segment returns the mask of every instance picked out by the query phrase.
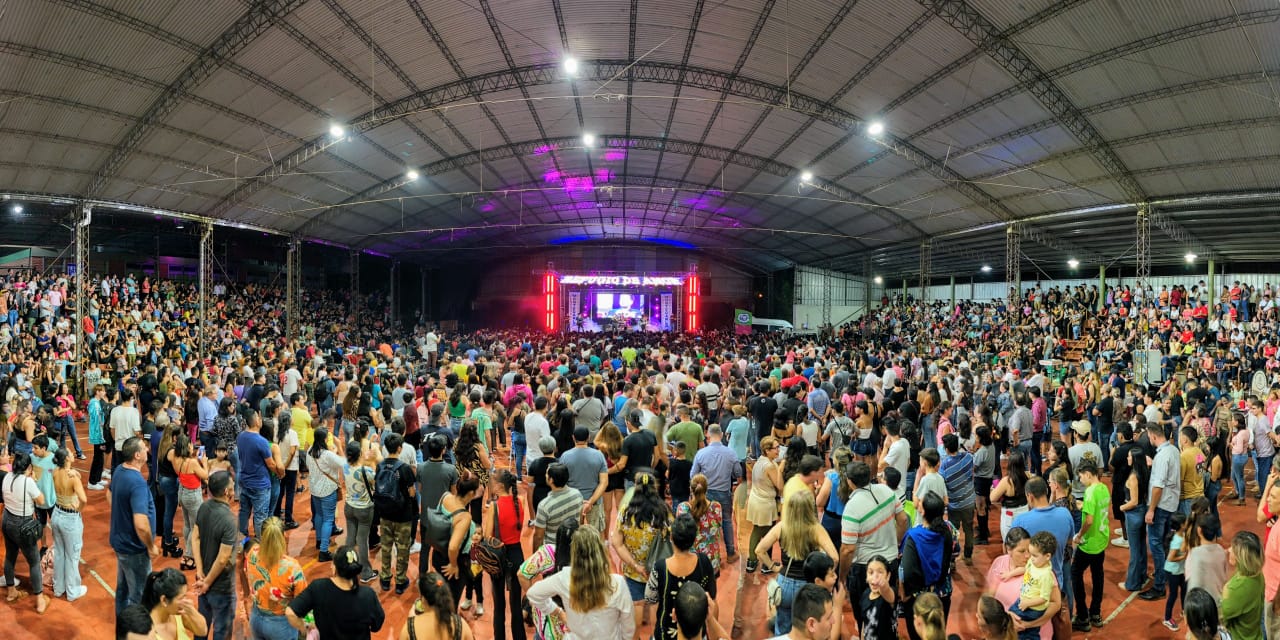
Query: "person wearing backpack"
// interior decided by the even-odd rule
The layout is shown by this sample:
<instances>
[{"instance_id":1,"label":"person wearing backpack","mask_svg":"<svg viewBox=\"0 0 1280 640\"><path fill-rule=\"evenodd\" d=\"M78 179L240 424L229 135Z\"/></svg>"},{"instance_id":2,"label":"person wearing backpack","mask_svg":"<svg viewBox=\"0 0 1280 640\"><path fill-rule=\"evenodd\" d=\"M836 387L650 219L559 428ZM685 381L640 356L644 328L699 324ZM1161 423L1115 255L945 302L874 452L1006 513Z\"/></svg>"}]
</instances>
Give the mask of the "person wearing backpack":
<instances>
[{"instance_id":1,"label":"person wearing backpack","mask_svg":"<svg viewBox=\"0 0 1280 640\"><path fill-rule=\"evenodd\" d=\"M499 573L491 574L493 603L493 639L505 640L507 624L506 617L508 604L513 621L511 628L511 640L525 640L526 636L523 624L519 623L522 593L520 584L517 579L518 571L525 559L521 543L521 534L529 509L517 491L517 479L511 471L501 470L490 483L490 495L494 496L486 512L483 524L484 539L497 538L502 544L503 556Z\"/></svg>"},{"instance_id":2,"label":"person wearing backpack","mask_svg":"<svg viewBox=\"0 0 1280 640\"><path fill-rule=\"evenodd\" d=\"M407 569L410 552L410 542L413 523L417 520L415 490L416 475L413 466L404 463L397 457L403 447L403 436L397 433L390 433L383 443L389 455L378 464L375 476L373 499L375 510L381 519L381 555L380 584L384 592L391 589L392 565L392 554L395 553L396 595L403 594L408 587Z\"/></svg>"},{"instance_id":3,"label":"person wearing backpack","mask_svg":"<svg viewBox=\"0 0 1280 640\"><path fill-rule=\"evenodd\" d=\"M424 543L432 548L431 566L444 576L456 603L460 601L464 587L473 581L470 562L471 543L479 539L477 528L471 516L469 505L475 498L480 486L479 477L464 469L459 472L459 480L441 498L437 505L426 509L424 520Z\"/></svg>"}]
</instances>

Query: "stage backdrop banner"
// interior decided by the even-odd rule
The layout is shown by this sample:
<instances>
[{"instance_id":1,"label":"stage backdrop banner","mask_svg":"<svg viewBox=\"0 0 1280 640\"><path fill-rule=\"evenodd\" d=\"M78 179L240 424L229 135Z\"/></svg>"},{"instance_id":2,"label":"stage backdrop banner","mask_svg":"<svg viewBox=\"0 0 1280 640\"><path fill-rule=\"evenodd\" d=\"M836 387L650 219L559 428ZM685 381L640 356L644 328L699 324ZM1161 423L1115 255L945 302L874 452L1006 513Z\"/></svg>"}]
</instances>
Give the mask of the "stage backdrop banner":
<instances>
[{"instance_id":1,"label":"stage backdrop banner","mask_svg":"<svg viewBox=\"0 0 1280 640\"><path fill-rule=\"evenodd\" d=\"M741 309L736 309L734 314L735 334L750 334L753 318L752 312Z\"/></svg>"}]
</instances>

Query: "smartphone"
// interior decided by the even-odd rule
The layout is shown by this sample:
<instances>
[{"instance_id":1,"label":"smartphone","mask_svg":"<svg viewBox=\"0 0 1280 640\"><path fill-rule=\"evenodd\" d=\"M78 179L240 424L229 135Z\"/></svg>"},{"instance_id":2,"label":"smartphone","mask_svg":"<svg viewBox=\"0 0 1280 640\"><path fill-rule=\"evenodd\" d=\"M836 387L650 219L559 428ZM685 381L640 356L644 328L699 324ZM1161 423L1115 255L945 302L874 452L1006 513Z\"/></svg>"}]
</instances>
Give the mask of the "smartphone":
<instances>
[{"instance_id":1,"label":"smartphone","mask_svg":"<svg viewBox=\"0 0 1280 640\"><path fill-rule=\"evenodd\" d=\"M198 447L196 454L198 458L204 458L206 453L206 446L202 445Z\"/></svg>"}]
</instances>

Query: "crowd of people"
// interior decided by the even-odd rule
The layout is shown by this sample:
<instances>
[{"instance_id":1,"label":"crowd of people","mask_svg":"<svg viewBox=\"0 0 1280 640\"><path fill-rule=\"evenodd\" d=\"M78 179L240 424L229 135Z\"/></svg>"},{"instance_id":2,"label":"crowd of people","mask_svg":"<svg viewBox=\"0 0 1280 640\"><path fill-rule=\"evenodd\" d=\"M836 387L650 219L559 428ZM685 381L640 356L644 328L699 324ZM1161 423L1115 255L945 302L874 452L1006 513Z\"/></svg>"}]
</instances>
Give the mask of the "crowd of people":
<instances>
[{"instance_id":1,"label":"crowd of people","mask_svg":"<svg viewBox=\"0 0 1280 640\"><path fill-rule=\"evenodd\" d=\"M230 638L240 611L254 638L362 638L384 629L383 594L417 594L409 619L391 621L401 638L469 638L489 604L493 638L730 638L746 623L739 605L722 625L718 584L726 567L761 576L772 634L796 640L946 637L956 563L973 564L975 547L1002 543L974 615L989 640L1062 637L1104 626L1103 595L1118 588L1164 604L1163 625L1205 639L1280 634L1280 542L1246 529L1226 535L1221 509L1237 509L1269 530L1280 512L1271 459L1280 440L1280 326L1270 289L1236 285L1210 300L1202 282L1191 288L1029 289L1020 304L897 300L824 336L484 331L447 335L422 327L399 329L378 313L356 314L334 294L306 292L299 337L285 337L281 290L219 285L211 324L200 328L191 285L131 276L95 278L91 290L75 293L64 279L21 274L5 279L0 296L0 367L5 391L0 458L7 600L15 606L30 594L40 614L57 598L75 601L88 593L79 576L86 504L100 496L110 504L109 544L116 558L115 605L118 637ZM313 580L287 551L286 535L297 528L314 537L316 562L332 564L332 576ZM1145 349L1161 353L1160 383L1133 378L1134 356ZM1102 572L1108 553L1128 556L1125 582L1107 586ZM73 322L84 323L85 359L75 363ZM13 572L20 556L31 569L24 585ZM73 317L77 294L87 297L88 316ZM376 294L360 305L380 309Z\"/></svg>"}]
</instances>

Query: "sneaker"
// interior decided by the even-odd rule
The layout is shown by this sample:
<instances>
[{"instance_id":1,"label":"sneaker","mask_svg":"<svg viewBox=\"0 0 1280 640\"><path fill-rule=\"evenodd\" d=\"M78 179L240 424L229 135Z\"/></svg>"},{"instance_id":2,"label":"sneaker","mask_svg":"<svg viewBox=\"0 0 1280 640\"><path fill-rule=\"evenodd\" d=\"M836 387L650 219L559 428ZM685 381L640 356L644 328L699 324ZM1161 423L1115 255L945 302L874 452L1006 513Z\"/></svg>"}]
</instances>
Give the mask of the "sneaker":
<instances>
[{"instance_id":1,"label":"sneaker","mask_svg":"<svg viewBox=\"0 0 1280 640\"><path fill-rule=\"evenodd\" d=\"M391 590L391 582L390 577L386 579L380 579L380 586L382 591L386 592Z\"/></svg>"},{"instance_id":2,"label":"sneaker","mask_svg":"<svg viewBox=\"0 0 1280 640\"><path fill-rule=\"evenodd\" d=\"M77 461L78 460L83 460L87 459L87 456L83 453L81 452L76 454Z\"/></svg>"},{"instance_id":3,"label":"sneaker","mask_svg":"<svg viewBox=\"0 0 1280 640\"><path fill-rule=\"evenodd\" d=\"M1092 626L1097 628L1101 628L1104 624L1103 618L1099 614L1095 614L1090 616L1090 622Z\"/></svg>"},{"instance_id":4,"label":"sneaker","mask_svg":"<svg viewBox=\"0 0 1280 640\"><path fill-rule=\"evenodd\" d=\"M1169 619L1165 619L1162 624L1168 629L1175 632L1179 631L1179 626L1176 621Z\"/></svg>"},{"instance_id":5,"label":"sneaker","mask_svg":"<svg viewBox=\"0 0 1280 640\"><path fill-rule=\"evenodd\" d=\"M1124 532L1122 528L1121 527L1117 527L1113 529L1113 534L1117 536L1122 536Z\"/></svg>"},{"instance_id":6,"label":"sneaker","mask_svg":"<svg viewBox=\"0 0 1280 640\"><path fill-rule=\"evenodd\" d=\"M477 603L475 607L474 614L477 618L481 617L485 614L484 608L482 604Z\"/></svg>"},{"instance_id":7,"label":"sneaker","mask_svg":"<svg viewBox=\"0 0 1280 640\"><path fill-rule=\"evenodd\" d=\"M1122 548L1129 548L1129 542L1122 537L1118 537L1111 540L1111 545Z\"/></svg>"},{"instance_id":8,"label":"sneaker","mask_svg":"<svg viewBox=\"0 0 1280 640\"><path fill-rule=\"evenodd\" d=\"M1086 632L1090 631L1091 625L1089 621L1085 619L1073 617L1071 624L1073 631Z\"/></svg>"},{"instance_id":9,"label":"sneaker","mask_svg":"<svg viewBox=\"0 0 1280 640\"><path fill-rule=\"evenodd\" d=\"M410 555L417 554L421 551L422 546L420 542L416 542L411 545L410 551Z\"/></svg>"},{"instance_id":10,"label":"sneaker","mask_svg":"<svg viewBox=\"0 0 1280 640\"><path fill-rule=\"evenodd\" d=\"M758 561L753 559L746 562L745 569L746 573L754 573L758 566Z\"/></svg>"},{"instance_id":11,"label":"sneaker","mask_svg":"<svg viewBox=\"0 0 1280 640\"><path fill-rule=\"evenodd\" d=\"M359 579L361 583L367 584L372 582L379 577L376 572L371 571L361 575Z\"/></svg>"},{"instance_id":12,"label":"sneaker","mask_svg":"<svg viewBox=\"0 0 1280 640\"><path fill-rule=\"evenodd\" d=\"M332 562L333 558L330 552L324 551L320 551L318 555L317 562Z\"/></svg>"},{"instance_id":13,"label":"sneaker","mask_svg":"<svg viewBox=\"0 0 1280 640\"><path fill-rule=\"evenodd\" d=\"M345 530L342 528L337 527L333 527L331 534L333 536L340 536L344 534Z\"/></svg>"},{"instance_id":14,"label":"sneaker","mask_svg":"<svg viewBox=\"0 0 1280 640\"><path fill-rule=\"evenodd\" d=\"M460 610L469 610L472 606L472 601L469 599L463 599L459 607Z\"/></svg>"},{"instance_id":15,"label":"sneaker","mask_svg":"<svg viewBox=\"0 0 1280 640\"><path fill-rule=\"evenodd\" d=\"M769 566L767 567L762 567L760 571L762 575L768 575L773 574L777 572L777 566Z\"/></svg>"},{"instance_id":16,"label":"sneaker","mask_svg":"<svg viewBox=\"0 0 1280 640\"><path fill-rule=\"evenodd\" d=\"M67 592L66 597L69 602L73 602L84 596L88 590L87 586L82 585L77 588Z\"/></svg>"},{"instance_id":17,"label":"sneaker","mask_svg":"<svg viewBox=\"0 0 1280 640\"><path fill-rule=\"evenodd\" d=\"M396 595L401 595L407 590L409 586L409 582L407 580L402 583L397 583L395 589ZM482 613L482 608L477 610Z\"/></svg>"},{"instance_id":18,"label":"sneaker","mask_svg":"<svg viewBox=\"0 0 1280 640\"><path fill-rule=\"evenodd\" d=\"M89 490L96 491L102 491L106 489L105 484L101 483L95 484L88 484L87 487Z\"/></svg>"},{"instance_id":19,"label":"sneaker","mask_svg":"<svg viewBox=\"0 0 1280 640\"><path fill-rule=\"evenodd\" d=\"M1159 590L1152 588L1141 592L1138 597L1147 601L1155 601L1165 599L1165 594L1164 590Z\"/></svg>"},{"instance_id":20,"label":"sneaker","mask_svg":"<svg viewBox=\"0 0 1280 640\"><path fill-rule=\"evenodd\" d=\"M301 526L298 522L290 520L286 522L283 526L283 530L287 531L299 528Z\"/></svg>"}]
</instances>

